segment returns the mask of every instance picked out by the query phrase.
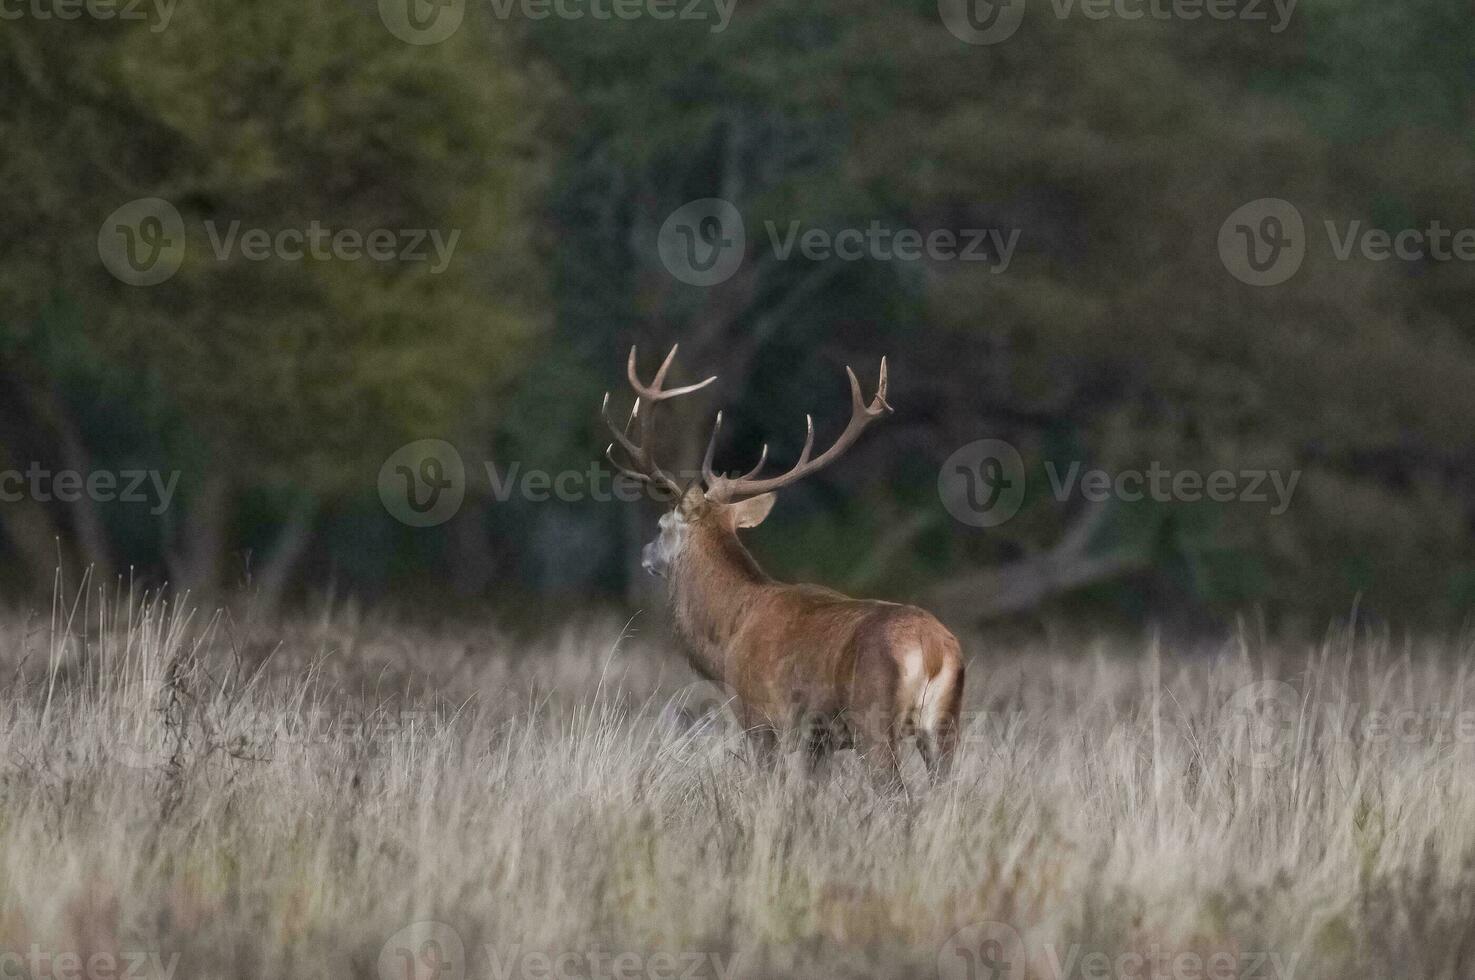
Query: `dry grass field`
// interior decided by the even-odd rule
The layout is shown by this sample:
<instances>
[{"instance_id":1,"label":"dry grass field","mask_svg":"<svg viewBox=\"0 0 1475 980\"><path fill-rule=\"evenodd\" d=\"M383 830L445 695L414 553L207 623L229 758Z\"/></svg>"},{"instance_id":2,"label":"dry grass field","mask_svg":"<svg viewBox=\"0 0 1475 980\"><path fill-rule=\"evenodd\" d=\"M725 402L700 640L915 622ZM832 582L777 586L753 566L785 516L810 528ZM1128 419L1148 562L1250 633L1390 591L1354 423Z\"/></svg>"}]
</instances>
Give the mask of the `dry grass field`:
<instances>
[{"instance_id":1,"label":"dry grass field","mask_svg":"<svg viewBox=\"0 0 1475 980\"><path fill-rule=\"evenodd\" d=\"M932 789L911 757L906 795L878 796L848 753L820 778L807 778L795 757L777 769L757 769L712 692L648 629L600 619L573 623L534 644L484 628L409 629L340 607L264 635L229 618L123 598L3 621L0 666L8 680L0 720L0 976L240 978L750 977L1141 978L1449 978L1475 975L1475 700L1467 682L1468 644L1402 642L1338 634L1305 650L1249 639L1207 652L1119 644L1001 650L971 641L966 739L951 781Z\"/></svg>"}]
</instances>

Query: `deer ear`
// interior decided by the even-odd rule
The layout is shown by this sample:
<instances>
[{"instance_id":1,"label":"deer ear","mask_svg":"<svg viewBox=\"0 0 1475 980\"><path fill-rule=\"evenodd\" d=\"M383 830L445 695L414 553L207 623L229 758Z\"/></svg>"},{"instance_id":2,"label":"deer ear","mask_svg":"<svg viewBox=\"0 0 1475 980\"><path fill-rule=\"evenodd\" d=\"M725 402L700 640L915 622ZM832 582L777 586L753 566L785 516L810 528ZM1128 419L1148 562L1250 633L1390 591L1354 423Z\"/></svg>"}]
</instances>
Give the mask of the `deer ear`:
<instances>
[{"instance_id":1,"label":"deer ear","mask_svg":"<svg viewBox=\"0 0 1475 980\"><path fill-rule=\"evenodd\" d=\"M776 502L776 495L772 491L732 504L731 509L734 526L740 528L749 528L758 526L767 516Z\"/></svg>"}]
</instances>

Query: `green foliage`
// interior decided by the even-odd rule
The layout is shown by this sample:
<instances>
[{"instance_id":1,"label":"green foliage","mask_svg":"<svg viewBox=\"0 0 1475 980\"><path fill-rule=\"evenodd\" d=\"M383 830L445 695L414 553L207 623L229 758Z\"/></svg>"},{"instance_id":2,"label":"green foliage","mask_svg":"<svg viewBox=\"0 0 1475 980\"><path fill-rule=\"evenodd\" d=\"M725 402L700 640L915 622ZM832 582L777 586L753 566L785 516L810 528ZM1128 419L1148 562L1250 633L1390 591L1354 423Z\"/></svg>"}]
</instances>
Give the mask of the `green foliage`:
<instances>
[{"instance_id":1,"label":"green foliage","mask_svg":"<svg viewBox=\"0 0 1475 980\"><path fill-rule=\"evenodd\" d=\"M74 507L65 524L105 526L84 543L85 561L108 567L107 536L131 565L168 570L175 584L210 589L230 550L270 545L282 525L282 571L294 561L319 509L372 497L378 464L400 444L423 437L464 438L515 374L516 354L542 330L544 297L530 216L543 179L534 84L509 59L507 45L474 16L449 42L429 47L408 46L389 33L369 6L208 0L179 6L167 27L123 21L20 19L0 36L0 74L11 97L0 112L0 137L11 151L0 162L0 220L9 230L0 264L0 374L19 395L0 458L66 465L54 449L60 431L74 434L95 466L136 462L182 473L176 507L159 520L120 508ZM175 274L154 286L121 283L100 262L99 230L116 208L143 198L162 198L180 214L184 259ZM8 508L0 523L44 565L52 505ZM335 246L343 232L387 242L376 256ZM248 250L243 236L265 234L272 243L265 258ZM281 233L299 236L293 255L277 244Z\"/></svg>"},{"instance_id":2,"label":"green foliage","mask_svg":"<svg viewBox=\"0 0 1475 980\"><path fill-rule=\"evenodd\" d=\"M170 452L190 455L242 486L273 483L320 495L362 488L364 467L410 437L455 434L473 396L499 388L511 374L511 355L537 327L539 301L527 214L538 180L527 108L531 87L506 61L504 46L468 26L445 44L426 49L402 44L369 12L349 5L208 2L180 6L167 30L89 22L24 22L6 31L0 67L15 94L0 122L5 144L27 149L4 160L6 225L29 231L5 243L5 332L14 338L45 331L50 371L79 400L90 384L125 382L131 396L151 393L155 411L141 426L170 425ZM238 248L222 259L215 248L232 229L309 229L314 222L326 229L423 231L459 236L443 272L432 262L315 259L252 261ZM182 269L164 283L143 288L114 281L99 263L95 241L103 218L127 200L161 196L181 212L188 241ZM37 314L55 294L79 312L64 337Z\"/></svg>"}]
</instances>

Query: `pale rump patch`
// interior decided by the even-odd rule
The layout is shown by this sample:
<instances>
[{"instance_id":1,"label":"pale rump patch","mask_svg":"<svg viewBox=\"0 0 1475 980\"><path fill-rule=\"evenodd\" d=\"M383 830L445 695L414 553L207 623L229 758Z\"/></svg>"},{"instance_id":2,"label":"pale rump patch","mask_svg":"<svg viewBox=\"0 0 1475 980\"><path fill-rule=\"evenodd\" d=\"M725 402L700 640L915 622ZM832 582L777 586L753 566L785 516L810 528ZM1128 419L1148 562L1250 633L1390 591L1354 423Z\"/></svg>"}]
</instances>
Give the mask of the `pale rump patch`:
<instances>
[{"instance_id":1,"label":"pale rump patch","mask_svg":"<svg viewBox=\"0 0 1475 980\"><path fill-rule=\"evenodd\" d=\"M913 646L905 651L899 658L901 673L898 681L897 694L897 703L899 710L899 719L903 724L903 728L916 723L920 716L929 686L924 652L920 646Z\"/></svg>"},{"instance_id":2,"label":"pale rump patch","mask_svg":"<svg viewBox=\"0 0 1475 980\"><path fill-rule=\"evenodd\" d=\"M918 725L923 731L934 732L944 720L944 715L947 710L950 695L957 680L959 671L957 664L950 659L944 659L937 673L924 686L918 702Z\"/></svg>"}]
</instances>

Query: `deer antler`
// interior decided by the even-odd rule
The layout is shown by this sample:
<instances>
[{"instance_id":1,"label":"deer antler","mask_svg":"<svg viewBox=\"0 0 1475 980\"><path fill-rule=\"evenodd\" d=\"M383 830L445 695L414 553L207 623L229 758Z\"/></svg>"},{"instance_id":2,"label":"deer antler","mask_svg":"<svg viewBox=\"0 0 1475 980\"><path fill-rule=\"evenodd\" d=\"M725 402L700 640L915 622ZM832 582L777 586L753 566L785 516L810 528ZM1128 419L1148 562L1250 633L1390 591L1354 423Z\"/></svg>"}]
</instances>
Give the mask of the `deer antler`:
<instances>
[{"instance_id":1,"label":"deer antler","mask_svg":"<svg viewBox=\"0 0 1475 980\"><path fill-rule=\"evenodd\" d=\"M621 473L651 485L658 485L678 496L682 490L673 478L660 469L653 456L654 410L658 403L702 389L717 379L715 375L698 383L667 390L663 388L666 375L674 360L679 345L673 345L649 386L642 384L637 375L637 349L632 346L627 363L627 378L637 397L624 427L617 426L608 415L610 396L605 392L600 414L615 437L616 443L610 443L606 450L607 460ZM629 458L630 466L623 465L615 458L614 448L617 442ZM630 426L639 420L639 443L634 442L629 435Z\"/></svg>"},{"instance_id":2,"label":"deer antler","mask_svg":"<svg viewBox=\"0 0 1475 980\"><path fill-rule=\"evenodd\" d=\"M767 459L768 446L764 445L758 465L742 477L730 478L716 474L711 467L722 419L719 411L703 462L702 471L708 498L720 502L727 502L735 497L756 495L789 485L831 463L846 451L872 421L892 411L886 399L888 379L886 358L882 357L877 392L870 405L864 401L858 379L850 367L846 367L852 398L852 416L845 429L830 448L817 457L811 458L814 440L813 417L806 415L807 432L804 446L796 465L785 474L761 480L755 478Z\"/></svg>"}]
</instances>

